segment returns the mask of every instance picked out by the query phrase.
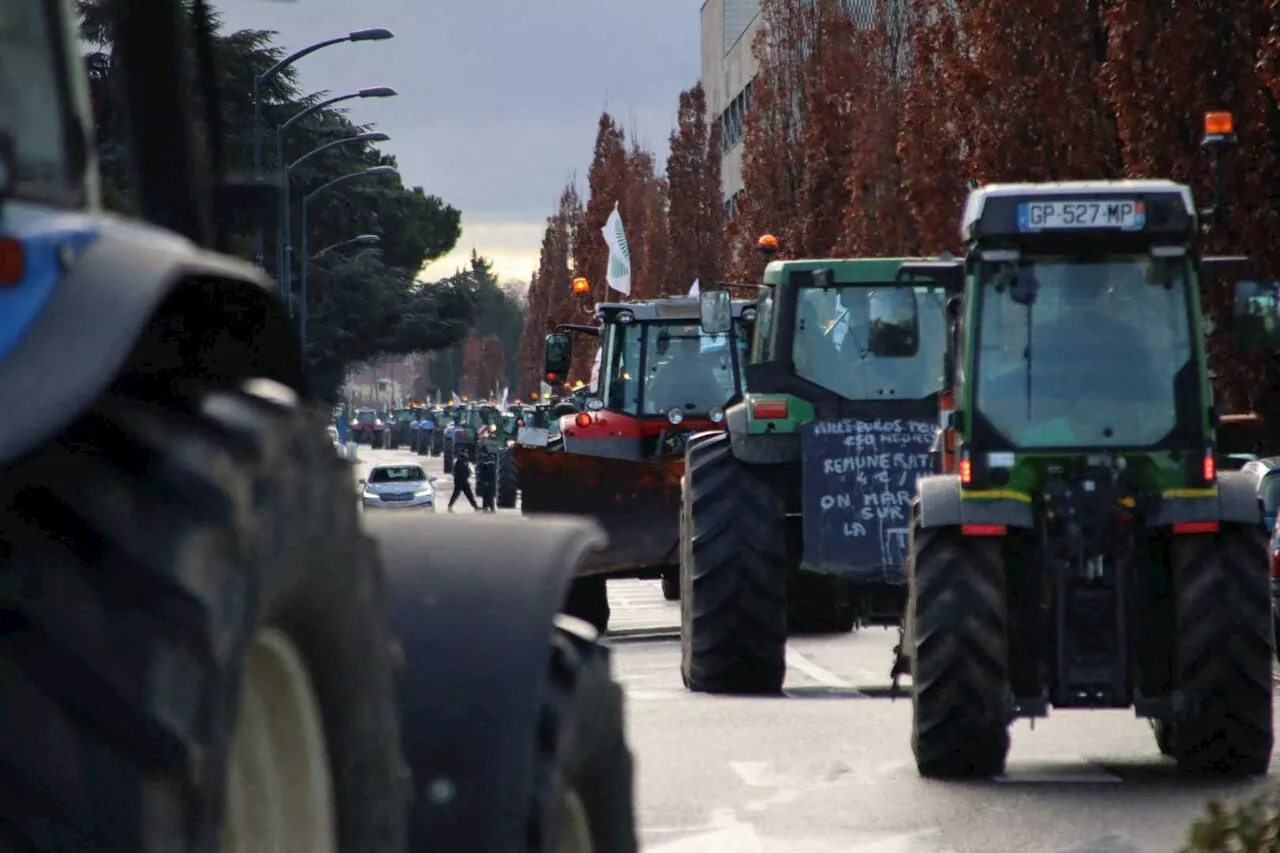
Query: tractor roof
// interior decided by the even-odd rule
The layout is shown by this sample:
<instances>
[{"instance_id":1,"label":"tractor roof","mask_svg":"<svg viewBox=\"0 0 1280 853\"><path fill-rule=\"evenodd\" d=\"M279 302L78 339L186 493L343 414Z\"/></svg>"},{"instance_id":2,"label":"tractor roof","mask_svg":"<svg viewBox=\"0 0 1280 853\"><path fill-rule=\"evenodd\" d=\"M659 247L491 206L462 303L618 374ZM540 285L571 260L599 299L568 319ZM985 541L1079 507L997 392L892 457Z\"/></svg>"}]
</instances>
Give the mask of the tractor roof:
<instances>
[{"instance_id":1,"label":"tractor roof","mask_svg":"<svg viewBox=\"0 0 1280 853\"><path fill-rule=\"evenodd\" d=\"M767 265L764 275L764 284L777 285L790 280L794 273L809 273L821 269L830 270L830 281L839 284L882 284L894 281L898 270L903 263L936 260L927 258L846 258L842 259L801 259L772 261ZM803 283L809 284L812 278L805 274Z\"/></svg>"},{"instance_id":2,"label":"tractor roof","mask_svg":"<svg viewBox=\"0 0 1280 853\"><path fill-rule=\"evenodd\" d=\"M595 316L598 321L610 322L621 312L631 312L636 322L657 322L669 320L698 321L700 316L699 306L701 301L696 297L679 297L675 298L644 300L636 302L600 303L595 306ZM733 316L739 317L744 309L755 305L754 300L732 300Z\"/></svg>"},{"instance_id":3,"label":"tractor roof","mask_svg":"<svg viewBox=\"0 0 1280 853\"><path fill-rule=\"evenodd\" d=\"M969 194L963 214L961 236L967 242L986 238L1021 237L1036 234L1019 222L1019 205L1028 202L1137 202L1142 203L1144 220L1139 230L1124 232L1110 228L1113 232L1188 240L1195 235L1197 216L1190 188L1186 185L1163 179L1111 180L994 184L975 189ZM1100 229L1089 229L1088 234L1097 234ZM1071 229L1077 235L1084 229Z\"/></svg>"}]
</instances>

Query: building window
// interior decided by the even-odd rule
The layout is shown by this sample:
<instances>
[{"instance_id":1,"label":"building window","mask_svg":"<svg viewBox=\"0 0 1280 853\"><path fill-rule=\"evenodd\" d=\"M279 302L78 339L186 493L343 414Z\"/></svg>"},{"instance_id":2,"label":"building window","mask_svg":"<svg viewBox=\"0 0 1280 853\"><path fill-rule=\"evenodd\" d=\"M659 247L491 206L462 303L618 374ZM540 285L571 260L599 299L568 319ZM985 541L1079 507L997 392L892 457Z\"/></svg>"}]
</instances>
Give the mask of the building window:
<instances>
[{"instance_id":1,"label":"building window","mask_svg":"<svg viewBox=\"0 0 1280 853\"><path fill-rule=\"evenodd\" d=\"M724 203L725 211L725 223L733 221L738 214L741 201L744 191L740 190L728 197Z\"/></svg>"},{"instance_id":2,"label":"building window","mask_svg":"<svg viewBox=\"0 0 1280 853\"><path fill-rule=\"evenodd\" d=\"M752 84L748 83L746 87L732 100L720 116L721 128L721 154L726 153L742 141L745 129L745 118L750 109Z\"/></svg>"}]
</instances>

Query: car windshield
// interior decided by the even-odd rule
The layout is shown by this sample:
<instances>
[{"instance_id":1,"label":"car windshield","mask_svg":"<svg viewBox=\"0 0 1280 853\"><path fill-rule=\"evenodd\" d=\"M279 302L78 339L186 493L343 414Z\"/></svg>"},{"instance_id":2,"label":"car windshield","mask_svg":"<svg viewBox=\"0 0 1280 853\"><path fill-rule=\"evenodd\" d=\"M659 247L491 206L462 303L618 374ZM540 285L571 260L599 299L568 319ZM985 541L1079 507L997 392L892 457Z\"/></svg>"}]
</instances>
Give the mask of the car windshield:
<instances>
[{"instance_id":1,"label":"car windshield","mask_svg":"<svg viewBox=\"0 0 1280 853\"><path fill-rule=\"evenodd\" d=\"M611 326L606 346L607 369L602 371L602 396L609 409L637 415L643 405L643 414L656 415L677 408L687 415L708 413L713 407L722 406L736 393L738 364L746 352L746 338L739 334L705 334L695 322L675 321ZM729 345L732 338L739 353L736 359ZM641 350L645 352L644 376L641 376Z\"/></svg>"},{"instance_id":2,"label":"car windshield","mask_svg":"<svg viewBox=\"0 0 1280 853\"><path fill-rule=\"evenodd\" d=\"M0 4L0 134L9 137L14 147L17 197L46 202L68 197L74 180L68 149L67 112L49 106L67 103L68 95L63 85L72 79L56 45L60 35L56 3L51 2L7 2Z\"/></svg>"},{"instance_id":3,"label":"car windshield","mask_svg":"<svg viewBox=\"0 0 1280 853\"><path fill-rule=\"evenodd\" d=\"M944 362L947 338L946 332L945 291L935 287L915 287L919 317L919 348L913 356L878 356L870 352L868 341L870 298L877 288L894 288L892 283L800 287L797 300L793 354L796 375L851 400L922 399L939 392L944 382Z\"/></svg>"},{"instance_id":4,"label":"car windshield","mask_svg":"<svg viewBox=\"0 0 1280 853\"><path fill-rule=\"evenodd\" d=\"M1184 260L1155 259L1143 254L1099 259L1047 257L1013 263L985 263L980 267L979 324L976 357L976 408L991 426L1017 447L1147 447L1161 442L1177 425L1176 379L1194 360Z\"/></svg>"},{"instance_id":5,"label":"car windshield","mask_svg":"<svg viewBox=\"0 0 1280 853\"><path fill-rule=\"evenodd\" d=\"M376 414L371 411L365 410L356 412L356 417L357 423L364 424L372 424L376 419Z\"/></svg>"},{"instance_id":6,"label":"car windshield","mask_svg":"<svg viewBox=\"0 0 1280 853\"><path fill-rule=\"evenodd\" d=\"M423 468L413 465L408 466L390 466L373 468L369 478L369 483L394 483L427 481L427 476Z\"/></svg>"}]
</instances>

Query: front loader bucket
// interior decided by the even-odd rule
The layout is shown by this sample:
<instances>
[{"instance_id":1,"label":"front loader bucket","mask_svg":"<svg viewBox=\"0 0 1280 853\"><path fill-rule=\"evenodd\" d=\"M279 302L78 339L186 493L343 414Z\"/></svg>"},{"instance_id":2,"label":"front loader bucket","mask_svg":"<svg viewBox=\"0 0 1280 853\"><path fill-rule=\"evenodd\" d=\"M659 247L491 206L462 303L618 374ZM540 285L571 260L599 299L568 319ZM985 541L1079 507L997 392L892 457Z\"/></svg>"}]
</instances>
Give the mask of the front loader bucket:
<instances>
[{"instance_id":1,"label":"front loader bucket","mask_svg":"<svg viewBox=\"0 0 1280 853\"><path fill-rule=\"evenodd\" d=\"M684 456L642 461L585 455L518 446L513 448L519 474L522 511L525 515L547 513L587 516L597 519L608 535L609 543L605 550L586 554L580 563L580 575L621 574L634 570L657 569L678 563L679 520Z\"/></svg>"}]
</instances>

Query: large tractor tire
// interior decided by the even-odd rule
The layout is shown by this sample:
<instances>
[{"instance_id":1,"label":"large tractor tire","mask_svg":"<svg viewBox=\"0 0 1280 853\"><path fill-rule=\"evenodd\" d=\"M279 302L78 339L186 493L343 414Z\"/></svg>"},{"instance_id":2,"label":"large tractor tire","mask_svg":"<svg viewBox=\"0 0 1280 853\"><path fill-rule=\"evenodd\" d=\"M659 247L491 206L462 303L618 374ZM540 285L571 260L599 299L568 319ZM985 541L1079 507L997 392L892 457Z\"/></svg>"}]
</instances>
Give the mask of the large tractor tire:
<instances>
[{"instance_id":1,"label":"large tractor tire","mask_svg":"<svg viewBox=\"0 0 1280 853\"><path fill-rule=\"evenodd\" d=\"M443 457L442 462L444 471L447 476L452 476L455 459L454 450L452 442L446 442L443 449Z\"/></svg>"},{"instance_id":2,"label":"large tractor tire","mask_svg":"<svg viewBox=\"0 0 1280 853\"><path fill-rule=\"evenodd\" d=\"M576 578L571 585L563 611L569 615L585 621L593 626L599 633L604 634L607 630L611 615L611 608L609 604L607 590L607 575L590 575Z\"/></svg>"},{"instance_id":3,"label":"large tractor tire","mask_svg":"<svg viewBox=\"0 0 1280 853\"><path fill-rule=\"evenodd\" d=\"M910 551L912 561L907 626L914 684L912 747L919 773L926 777L955 778L991 777L1003 773L1009 746L1007 699L1009 693L1007 620L1004 571L1000 539L965 537L953 528L922 528L917 520L912 520Z\"/></svg>"},{"instance_id":4,"label":"large tractor tire","mask_svg":"<svg viewBox=\"0 0 1280 853\"><path fill-rule=\"evenodd\" d=\"M682 512L684 516L680 578L682 679L690 690L714 693L779 694L785 677L785 648L787 635L785 511L782 496L732 455L728 432L696 436L688 443Z\"/></svg>"},{"instance_id":5,"label":"large tractor tire","mask_svg":"<svg viewBox=\"0 0 1280 853\"><path fill-rule=\"evenodd\" d=\"M515 457L510 451L504 450L499 455L497 467L497 483L496 504L498 508L511 509L516 507L518 495L518 473Z\"/></svg>"},{"instance_id":6,"label":"large tractor tire","mask_svg":"<svg viewBox=\"0 0 1280 853\"><path fill-rule=\"evenodd\" d=\"M444 442L442 430L438 429L432 431L430 446L430 456L434 457L438 457L442 455L444 447Z\"/></svg>"},{"instance_id":7,"label":"large tractor tire","mask_svg":"<svg viewBox=\"0 0 1280 853\"><path fill-rule=\"evenodd\" d=\"M1175 760L1182 772L1233 775L1259 775L1267 772L1273 747L1272 677L1274 645L1267 545L1263 530L1225 525L1219 535L1176 536L1173 551L1177 635L1175 639L1176 683L1193 705L1189 719L1158 725L1158 741Z\"/></svg>"},{"instance_id":8,"label":"large tractor tire","mask_svg":"<svg viewBox=\"0 0 1280 853\"><path fill-rule=\"evenodd\" d=\"M664 569L661 578L661 588L663 595L665 601L680 601L680 584L679 565Z\"/></svg>"},{"instance_id":9,"label":"large tractor tire","mask_svg":"<svg viewBox=\"0 0 1280 853\"><path fill-rule=\"evenodd\" d=\"M211 851L278 849L317 851L399 851L405 843L405 789L390 651L376 551L359 528L349 466L335 458L319 420L301 412L291 390L260 380L237 390L209 391L177 409L109 392L62 436L0 472L0 635L0 848L28 851Z\"/></svg>"}]
</instances>

